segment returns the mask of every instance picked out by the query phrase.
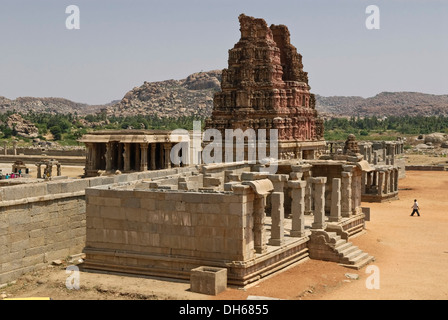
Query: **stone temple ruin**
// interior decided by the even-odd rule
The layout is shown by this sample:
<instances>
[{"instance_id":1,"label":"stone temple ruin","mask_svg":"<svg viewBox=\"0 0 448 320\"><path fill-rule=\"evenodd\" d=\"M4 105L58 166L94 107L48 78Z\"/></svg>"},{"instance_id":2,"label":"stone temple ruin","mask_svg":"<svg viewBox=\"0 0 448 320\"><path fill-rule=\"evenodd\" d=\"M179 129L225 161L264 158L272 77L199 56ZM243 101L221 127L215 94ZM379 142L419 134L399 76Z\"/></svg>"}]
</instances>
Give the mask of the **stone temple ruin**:
<instances>
[{"instance_id":1,"label":"stone temple ruin","mask_svg":"<svg viewBox=\"0 0 448 320\"><path fill-rule=\"evenodd\" d=\"M307 258L334 261L353 268L359 268L370 262L373 258L348 242L349 238L363 230L368 209L361 206L363 176L373 170L360 153L356 141L349 139L348 148L350 152L338 157L318 158L325 150L322 121L317 114L306 74L303 70L301 57L289 42L289 32L286 26L268 26L264 20L240 15L241 39L229 53L229 68L223 71L222 91L215 94L212 118L206 124L206 128L216 128L225 135L225 129L277 129L279 138L279 156L277 173L271 175L262 164L251 164L247 161L220 163L178 169L176 174L119 185L100 186L86 190L87 231L85 268L90 269L189 279L191 270L200 267L227 268L228 284L243 286ZM247 157L248 144L244 144L244 151Z\"/></svg>"},{"instance_id":2,"label":"stone temple ruin","mask_svg":"<svg viewBox=\"0 0 448 320\"><path fill-rule=\"evenodd\" d=\"M85 179L43 181L0 189L0 285L54 260L85 252L84 269L166 277L188 280L202 270L215 270L217 274L225 274L229 285L244 286L309 258L332 261L351 268L361 268L374 258L351 243L350 238L361 233L370 216L369 208L362 207L362 201L380 201L397 196L400 168L393 156L401 147L387 151L358 143L351 136L341 148L323 140L323 122L318 116L300 56L289 41L289 32L286 26L268 26L264 20L240 15L241 39L229 53L229 67L223 71L222 90L215 95L213 113L205 127L218 129L224 138L226 129L278 130L278 156L275 174L267 169L273 164L247 161L249 141L243 143L244 156L242 161L192 165L172 165L169 153L178 142L168 132L150 131L118 131L90 134L81 138L87 148Z\"/></svg>"}]
</instances>

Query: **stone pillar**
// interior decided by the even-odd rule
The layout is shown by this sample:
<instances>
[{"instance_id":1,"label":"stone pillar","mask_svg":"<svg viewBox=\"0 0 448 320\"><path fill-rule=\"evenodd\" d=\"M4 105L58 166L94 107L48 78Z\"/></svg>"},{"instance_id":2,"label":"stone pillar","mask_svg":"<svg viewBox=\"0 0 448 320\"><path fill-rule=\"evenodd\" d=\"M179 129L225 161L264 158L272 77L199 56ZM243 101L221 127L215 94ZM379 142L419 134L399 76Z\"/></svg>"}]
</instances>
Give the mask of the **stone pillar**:
<instances>
[{"instance_id":1,"label":"stone pillar","mask_svg":"<svg viewBox=\"0 0 448 320\"><path fill-rule=\"evenodd\" d=\"M390 177L390 171L388 170L385 171L384 184L384 189L383 193L387 195L389 193L390 187L389 189L390 180L389 175Z\"/></svg>"},{"instance_id":2,"label":"stone pillar","mask_svg":"<svg viewBox=\"0 0 448 320\"><path fill-rule=\"evenodd\" d=\"M86 170L93 170L94 168L94 154L95 156L94 149L94 144L92 143L86 143Z\"/></svg>"},{"instance_id":3,"label":"stone pillar","mask_svg":"<svg viewBox=\"0 0 448 320\"><path fill-rule=\"evenodd\" d=\"M39 162L37 165L36 163L37 169L37 177L38 179L42 178L41 165Z\"/></svg>"},{"instance_id":4,"label":"stone pillar","mask_svg":"<svg viewBox=\"0 0 448 320\"><path fill-rule=\"evenodd\" d=\"M394 172L395 177L394 182L394 191L397 192L398 192L398 186L399 174L399 170L397 169L395 169Z\"/></svg>"},{"instance_id":5,"label":"stone pillar","mask_svg":"<svg viewBox=\"0 0 448 320\"><path fill-rule=\"evenodd\" d=\"M61 176L61 164L58 163L56 166L57 166L57 176Z\"/></svg>"},{"instance_id":6,"label":"stone pillar","mask_svg":"<svg viewBox=\"0 0 448 320\"><path fill-rule=\"evenodd\" d=\"M4 155L7 155L7 150L8 152L7 148L8 144L7 141L5 141L3 142L4 148Z\"/></svg>"},{"instance_id":7,"label":"stone pillar","mask_svg":"<svg viewBox=\"0 0 448 320\"><path fill-rule=\"evenodd\" d=\"M379 171L378 174L378 195L381 196L383 195L384 187L384 180L385 172L383 171Z\"/></svg>"},{"instance_id":8,"label":"stone pillar","mask_svg":"<svg viewBox=\"0 0 448 320\"><path fill-rule=\"evenodd\" d=\"M366 188L366 192L369 192L371 188L372 184L372 180L373 172L367 172L366 175L367 175Z\"/></svg>"},{"instance_id":9,"label":"stone pillar","mask_svg":"<svg viewBox=\"0 0 448 320\"><path fill-rule=\"evenodd\" d=\"M331 222L339 222L341 219L341 179L335 177L332 181L332 187L331 206L331 210L329 220Z\"/></svg>"},{"instance_id":10,"label":"stone pillar","mask_svg":"<svg viewBox=\"0 0 448 320\"><path fill-rule=\"evenodd\" d=\"M171 168L170 152L171 148L171 144L167 143L165 144L164 145L164 154L165 168L167 169Z\"/></svg>"},{"instance_id":11,"label":"stone pillar","mask_svg":"<svg viewBox=\"0 0 448 320\"><path fill-rule=\"evenodd\" d=\"M140 144L136 143L135 146L135 161L134 166L135 170L140 170L141 160L141 153Z\"/></svg>"},{"instance_id":12,"label":"stone pillar","mask_svg":"<svg viewBox=\"0 0 448 320\"><path fill-rule=\"evenodd\" d=\"M13 153L16 157L17 153L17 144L18 142L14 140L13 143Z\"/></svg>"},{"instance_id":13,"label":"stone pillar","mask_svg":"<svg viewBox=\"0 0 448 320\"><path fill-rule=\"evenodd\" d=\"M131 144L129 143L125 143L124 146L124 150L123 154L124 160L124 170L125 172L130 171L130 160Z\"/></svg>"},{"instance_id":14,"label":"stone pillar","mask_svg":"<svg viewBox=\"0 0 448 320\"><path fill-rule=\"evenodd\" d=\"M156 146L158 146L154 143L152 143L151 146L151 162L150 169L152 170L156 170Z\"/></svg>"},{"instance_id":15,"label":"stone pillar","mask_svg":"<svg viewBox=\"0 0 448 320\"><path fill-rule=\"evenodd\" d=\"M311 178L311 182L314 186L314 192L313 196L314 202L314 221L312 225L312 229L326 229L325 214L325 184L328 178L324 177L314 177L316 178Z\"/></svg>"},{"instance_id":16,"label":"stone pillar","mask_svg":"<svg viewBox=\"0 0 448 320\"><path fill-rule=\"evenodd\" d=\"M305 195L306 181L299 181L288 181L288 186L291 190L292 203L291 204L292 226L290 234L291 237L301 237L305 236L305 214L304 216L305 208Z\"/></svg>"},{"instance_id":17,"label":"stone pillar","mask_svg":"<svg viewBox=\"0 0 448 320\"><path fill-rule=\"evenodd\" d=\"M391 150L390 158L391 160L390 159L390 164L393 165L395 164L395 159L396 149L396 145L392 145L391 149L390 152Z\"/></svg>"},{"instance_id":18,"label":"stone pillar","mask_svg":"<svg viewBox=\"0 0 448 320\"><path fill-rule=\"evenodd\" d=\"M119 143L118 144L118 160L117 167L118 165L118 170L122 170L123 166L123 144Z\"/></svg>"},{"instance_id":19,"label":"stone pillar","mask_svg":"<svg viewBox=\"0 0 448 320\"><path fill-rule=\"evenodd\" d=\"M159 162L162 169L163 169L167 168L165 166L165 158L164 154L165 154L164 144L159 144L159 149L160 153Z\"/></svg>"},{"instance_id":20,"label":"stone pillar","mask_svg":"<svg viewBox=\"0 0 448 320\"><path fill-rule=\"evenodd\" d=\"M271 195L271 218L272 222L271 227L271 237L269 240L269 244L275 246L280 246L284 244L284 206L283 208L284 200L284 192L273 192Z\"/></svg>"},{"instance_id":21,"label":"stone pillar","mask_svg":"<svg viewBox=\"0 0 448 320\"><path fill-rule=\"evenodd\" d=\"M358 211L361 206L361 199L362 195L361 191L362 179L362 171L360 172L356 170L357 171L353 171L352 176L352 212L354 215L358 213Z\"/></svg>"},{"instance_id":22,"label":"stone pillar","mask_svg":"<svg viewBox=\"0 0 448 320\"><path fill-rule=\"evenodd\" d=\"M112 143L108 142L110 143L106 143L106 171L111 171L112 169Z\"/></svg>"},{"instance_id":23,"label":"stone pillar","mask_svg":"<svg viewBox=\"0 0 448 320\"><path fill-rule=\"evenodd\" d=\"M352 190L351 183L352 173L350 172L342 172L341 187L341 213L342 217L350 217L352 210L351 206L352 202Z\"/></svg>"},{"instance_id":24,"label":"stone pillar","mask_svg":"<svg viewBox=\"0 0 448 320\"><path fill-rule=\"evenodd\" d=\"M271 205L271 217L272 221L271 234L271 239L269 240L269 244L277 246L283 245L284 241L284 188L285 184L288 180L288 175L280 174L275 174L267 176L274 186L274 190L270 197Z\"/></svg>"},{"instance_id":25,"label":"stone pillar","mask_svg":"<svg viewBox=\"0 0 448 320\"><path fill-rule=\"evenodd\" d=\"M282 174L271 174L273 175L269 175L268 178L272 183L274 187L274 192L284 192L284 188L285 184L288 180L288 175Z\"/></svg>"},{"instance_id":26,"label":"stone pillar","mask_svg":"<svg viewBox=\"0 0 448 320\"><path fill-rule=\"evenodd\" d=\"M266 214L265 212L266 196L260 196L256 195L254 201L254 248L256 253L265 253L267 250L266 239L265 218Z\"/></svg>"},{"instance_id":27,"label":"stone pillar","mask_svg":"<svg viewBox=\"0 0 448 320\"><path fill-rule=\"evenodd\" d=\"M392 170L394 169L390 170L389 175L389 193L393 193L394 191L394 170Z\"/></svg>"},{"instance_id":28,"label":"stone pillar","mask_svg":"<svg viewBox=\"0 0 448 320\"><path fill-rule=\"evenodd\" d=\"M364 170L361 174L361 194L366 194L366 184L368 172L364 172Z\"/></svg>"},{"instance_id":29,"label":"stone pillar","mask_svg":"<svg viewBox=\"0 0 448 320\"><path fill-rule=\"evenodd\" d=\"M148 165L148 161L147 157L148 153L148 144L144 143L141 143L140 146L140 158L141 156L140 163L140 171L147 171Z\"/></svg>"},{"instance_id":30,"label":"stone pillar","mask_svg":"<svg viewBox=\"0 0 448 320\"><path fill-rule=\"evenodd\" d=\"M312 207L312 200L313 202L312 196L312 192L313 186L310 181L310 180L312 176L311 167L312 166L308 165L306 166L302 166L302 168L297 172L302 172L303 174L303 180L306 181L305 194L305 200L304 198L305 204L305 215L311 215L313 214ZM293 170L295 171L294 168L293 166Z\"/></svg>"}]
</instances>

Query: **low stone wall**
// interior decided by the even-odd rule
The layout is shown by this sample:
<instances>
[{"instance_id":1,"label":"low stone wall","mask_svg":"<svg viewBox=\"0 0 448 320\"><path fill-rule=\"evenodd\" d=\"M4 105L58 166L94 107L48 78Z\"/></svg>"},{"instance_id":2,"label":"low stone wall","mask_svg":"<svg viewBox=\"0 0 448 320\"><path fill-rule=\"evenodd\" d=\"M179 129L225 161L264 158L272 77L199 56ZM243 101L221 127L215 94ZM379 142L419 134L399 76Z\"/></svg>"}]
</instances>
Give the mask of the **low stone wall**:
<instances>
[{"instance_id":1,"label":"low stone wall","mask_svg":"<svg viewBox=\"0 0 448 320\"><path fill-rule=\"evenodd\" d=\"M406 170L426 171L445 171L447 167L443 166L432 166L418 165L414 165L412 166L406 166Z\"/></svg>"},{"instance_id":2,"label":"low stone wall","mask_svg":"<svg viewBox=\"0 0 448 320\"><path fill-rule=\"evenodd\" d=\"M64 165L85 166L85 157L67 156L53 156L23 155L0 155L0 163L13 163L17 160L23 161L27 167L34 168L34 164L43 160L50 160L54 159Z\"/></svg>"},{"instance_id":3,"label":"low stone wall","mask_svg":"<svg viewBox=\"0 0 448 320\"><path fill-rule=\"evenodd\" d=\"M226 262L251 260L254 255L252 224L253 204L253 194L246 195L229 193L180 192L144 190L109 190L102 188L86 189L87 213L87 227L85 268L108 270L145 271L149 274L183 278L188 277L190 270L202 265L213 266L225 266ZM118 257L116 253L122 253Z\"/></svg>"},{"instance_id":4,"label":"low stone wall","mask_svg":"<svg viewBox=\"0 0 448 320\"><path fill-rule=\"evenodd\" d=\"M73 179L25 184L0 188L0 285L14 280L24 273L40 267L56 259L64 259L69 255L82 252L85 245L86 229L86 217L85 188L152 178L161 176L194 171L196 168L177 168L167 170L142 172L106 177L100 177L85 179Z\"/></svg>"},{"instance_id":5,"label":"low stone wall","mask_svg":"<svg viewBox=\"0 0 448 320\"><path fill-rule=\"evenodd\" d=\"M32 155L41 155L45 154L45 155L54 157L57 156L64 156L81 157L85 157L86 153L85 148L74 149L70 150L51 149L43 148L17 148L17 154ZM13 149L9 147L8 154L12 155L13 153ZM3 151L4 154L4 148L2 151Z\"/></svg>"}]
</instances>

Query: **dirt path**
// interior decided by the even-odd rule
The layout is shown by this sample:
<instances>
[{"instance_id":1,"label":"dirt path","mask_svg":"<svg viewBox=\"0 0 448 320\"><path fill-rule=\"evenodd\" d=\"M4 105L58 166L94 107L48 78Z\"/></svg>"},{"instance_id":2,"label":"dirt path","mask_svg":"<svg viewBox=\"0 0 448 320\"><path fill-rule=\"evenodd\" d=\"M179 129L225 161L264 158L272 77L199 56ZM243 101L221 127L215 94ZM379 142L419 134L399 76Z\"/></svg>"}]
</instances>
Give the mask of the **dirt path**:
<instances>
[{"instance_id":1,"label":"dirt path","mask_svg":"<svg viewBox=\"0 0 448 320\"><path fill-rule=\"evenodd\" d=\"M250 295L273 297L283 299L304 299L308 300L329 299L448 299L448 275L446 271L448 264L448 213L446 208L448 204L448 172L436 172L408 171L406 179L400 180L400 200L380 204L364 203L363 205L371 208L371 221L366 223L367 232L350 240L364 251L376 257L376 261L371 264L377 266L380 272L380 289L366 289L366 282L366 267L360 270L347 269L331 262L309 260L300 264L244 290L235 288L229 289L215 297L197 294L189 291L189 283L147 278L100 274L81 272L81 290L67 290L65 286L67 275L63 266L49 268L23 276L14 284L0 290L0 294L16 297L42 296L57 299L234 299L246 299ZM421 217L409 217L414 198L418 199L421 209ZM346 277L346 273L359 274L359 280L351 280Z\"/></svg>"}]
</instances>

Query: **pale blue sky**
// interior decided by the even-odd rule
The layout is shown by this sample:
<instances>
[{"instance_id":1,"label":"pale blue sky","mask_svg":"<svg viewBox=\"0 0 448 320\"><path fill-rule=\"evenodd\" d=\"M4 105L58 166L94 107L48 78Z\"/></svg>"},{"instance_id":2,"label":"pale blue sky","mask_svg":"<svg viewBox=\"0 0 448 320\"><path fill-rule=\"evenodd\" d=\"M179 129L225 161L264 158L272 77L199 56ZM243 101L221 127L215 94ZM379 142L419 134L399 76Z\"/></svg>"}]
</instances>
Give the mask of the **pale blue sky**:
<instances>
[{"instance_id":1,"label":"pale blue sky","mask_svg":"<svg viewBox=\"0 0 448 320\"><path fill-rule=\"evenodd\" d=\"M322 95L354 95L368 97L383 91L414 91L437 94L448 94L448 1L437 0L398 0L376 1L350 0L177 0L160 1L126 0L0 0L0 95L12 99L21 96L60 97L91 104L100 104L122 98L127 91L147 81L182 79L194 72L227 68L228 51L240 39L238 15L242 13L264 19L270 24L286 24L290 30L292 43L303 56L304 69L308 72L312 92ZM380 8L381 30L366 30L366 6L374 4ZM73 4L80 8L80 30L67 30L65 7Z\"/></svg>"}]
</instances>

